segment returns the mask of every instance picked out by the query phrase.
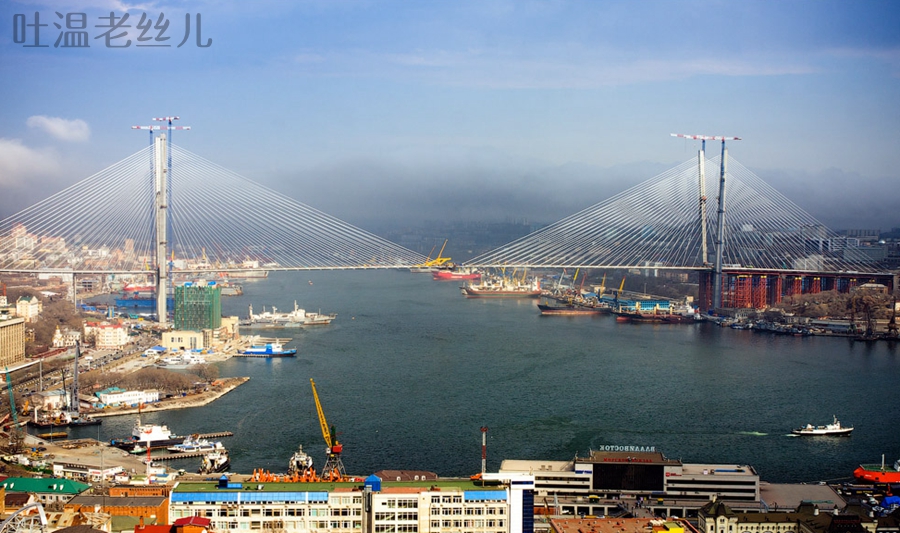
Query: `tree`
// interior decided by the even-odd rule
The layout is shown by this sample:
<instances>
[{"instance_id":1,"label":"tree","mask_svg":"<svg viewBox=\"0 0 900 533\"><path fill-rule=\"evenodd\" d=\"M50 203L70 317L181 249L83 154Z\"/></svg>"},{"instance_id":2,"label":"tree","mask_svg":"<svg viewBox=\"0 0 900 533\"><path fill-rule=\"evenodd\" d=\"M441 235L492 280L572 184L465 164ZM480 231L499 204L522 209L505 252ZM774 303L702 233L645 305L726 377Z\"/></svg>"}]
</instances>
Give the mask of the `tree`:
<instances>
[{"instance_id":1,"label":"tree","mask_svg":"<svg viewBox=\"0 0 900 533\"><path fill-rule=\"evenodd\" d=\"M197 375L203 380L207 382L215 381L219 376L219 370L217 366L209 364L193 365L189 369L190 372Z\"/></svg>"}]
</instances>

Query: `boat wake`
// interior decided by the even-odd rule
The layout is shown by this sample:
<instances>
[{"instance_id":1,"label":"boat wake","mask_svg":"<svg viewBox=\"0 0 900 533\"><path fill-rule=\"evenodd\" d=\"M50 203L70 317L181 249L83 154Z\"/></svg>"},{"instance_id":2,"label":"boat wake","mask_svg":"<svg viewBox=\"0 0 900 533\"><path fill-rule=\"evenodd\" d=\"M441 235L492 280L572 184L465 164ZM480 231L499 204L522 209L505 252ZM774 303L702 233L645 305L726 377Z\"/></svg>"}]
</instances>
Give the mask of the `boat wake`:
<instances>
[{"instance_id":1,"label":"boat wake","mask_svg":"<svg viewBox=\"0 0 900 533\"><path fill-rule=\"evenodd\" d=\"M767 433L755 431L741 431L736 433L740 435L757 436L766 436L769 434Z\"/></svg>"}]
</instances>

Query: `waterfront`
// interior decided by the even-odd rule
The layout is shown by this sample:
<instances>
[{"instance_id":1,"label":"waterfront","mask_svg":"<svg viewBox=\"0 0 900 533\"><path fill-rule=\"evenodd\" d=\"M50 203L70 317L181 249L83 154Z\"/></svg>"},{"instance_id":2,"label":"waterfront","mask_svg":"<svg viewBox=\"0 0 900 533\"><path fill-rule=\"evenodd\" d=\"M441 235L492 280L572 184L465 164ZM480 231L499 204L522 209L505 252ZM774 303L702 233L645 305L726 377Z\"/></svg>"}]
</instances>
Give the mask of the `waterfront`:
<instances>
[{"instance_id":1,"label":"waterfront","mask_svg":"<svg viewBox=\"0 0 900 533\"><path fill-rule=\"evenodd\" d=\"M776 482L829 480L848 477L859 463L900 457L900 407L893 398L898 374L897 347L886 343L854 343L845 339L779 336L704 325L621 324L609 316L541 317L534 300L467 300L460 295L457 282L433 282L429 276L399 271L318 271L270 274L269 279L245 283L243 296L223 299L223 313L244 316L248 305L292 309L295 298L302 308L339 314L331 326L279 331L278 337L294 336L298 357L265 360L235 358L219 364L223 376L250 376L250 381L206 407L145 414L145 422L165 423L178 434L232 430L236 436L222 440L230 452L233 471L247 473L258 467L281 472L299 443L322 466L325 452L308 379L315 378L328 422L336 426L348 472L365 475L380 469L421 469L447 476L472 474L480 469L481 426L488 425L488 469L496 470L503 458L565 460L605 445L655 446L670 457L690 462L716 462L754 465L764 480ZM850 438L805 438L788 436L793 427L830 421L833 414L856 429ZM133 416L106 418L100 427L77 429L72 436L111 438L129 435ZM195 461L182 467L195 470Z\"/></svg>"}]
</instances>

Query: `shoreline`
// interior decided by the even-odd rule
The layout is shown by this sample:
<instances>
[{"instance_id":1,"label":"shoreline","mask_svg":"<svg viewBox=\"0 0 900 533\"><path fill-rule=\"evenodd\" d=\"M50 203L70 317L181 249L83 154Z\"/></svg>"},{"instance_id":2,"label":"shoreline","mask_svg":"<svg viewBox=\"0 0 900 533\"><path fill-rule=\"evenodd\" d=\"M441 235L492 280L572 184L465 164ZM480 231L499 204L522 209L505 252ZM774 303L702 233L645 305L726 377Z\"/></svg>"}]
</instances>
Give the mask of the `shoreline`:
<instances>
[{"instance_id":1,"label":"shoreline","mask_svg":"<svg viewBox=\"0 0 900 533\"><path fill-rule=\"evenodd\" d=\"M231 378L222 378L223 383L220 389L191 395L162 400L156 403L148 404L141 409L134 407L122 409L108 409L84 414L96 418L131 415L149 412L205 406L225 395L251 379L247 377L233 377Z\"/></svg>"}]
</instances>

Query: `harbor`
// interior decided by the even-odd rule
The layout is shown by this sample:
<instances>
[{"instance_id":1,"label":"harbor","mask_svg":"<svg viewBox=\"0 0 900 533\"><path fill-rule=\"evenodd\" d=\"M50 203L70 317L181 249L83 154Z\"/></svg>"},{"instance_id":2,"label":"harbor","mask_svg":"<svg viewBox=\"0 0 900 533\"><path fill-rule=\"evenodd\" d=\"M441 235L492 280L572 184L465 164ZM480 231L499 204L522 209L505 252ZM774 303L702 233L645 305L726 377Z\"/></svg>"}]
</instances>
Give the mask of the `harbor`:
<instances>
[{"instance_id":1,"label":"harbor","mask_svg":"<svg viewBox=\"0 0 900 533\"><path fill-rule=\"evenodd\" d=\"M496 468L503 458L539 456L561 460L602 445L620 443L655 445L678 457L697 462L745 462L755 466L764 480L809 482L850 477L855 468L893 451L890 432L878 421L894 407L885 404L877 414L868 404L839 397L822 400L821 384L848 390L861 387L887 387L896 364L889 343L863 344L835 338L761 334L703 322L694 324L620 324L610 316L548 318L540 315L537 299L462 299L455 283L441 283L403 271L364 272L272 273L265 282L245 286L245 295L223 302L223 314L240 316L250 300L290 306L295 298L347 317L324 329L298 329L275 339L299 350L295 358L228 358L214 362L224 376L245 376L251 379L209 405L167 411L145 410L141 419L167 425L180 435L228 428L236 434L228 440L232 471L249 473L260 467L278 473L299 444L321 465L325 458L314 402L304 381L313 376L324 392L330 422L335 422L347 447L343 458L349 471L363 474L403 462L450 476L467 476L476 471L481 451L467 428L491 425L487 468ZM831 420L833 414L853 423L853 437L837 439L790 438L791 430L805 423ZM133 417L106 417L101 428L78 428L71 437L101 435L107 439L130 434ZM763 401L751 404L733 396L737 386L751 388ZM484 409L464 399L477 398L493 407ZM410 405L409 396L422 392L425 400ZM265 450L256 445L257 435L267 435ZM832 373L834 367L849 367L853 372Z\"/></svg>"}]
</instances>

